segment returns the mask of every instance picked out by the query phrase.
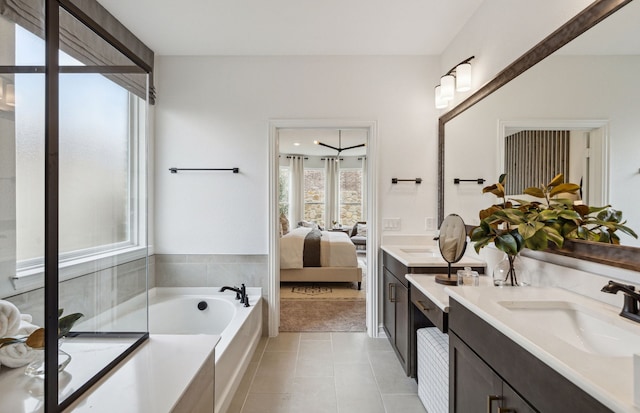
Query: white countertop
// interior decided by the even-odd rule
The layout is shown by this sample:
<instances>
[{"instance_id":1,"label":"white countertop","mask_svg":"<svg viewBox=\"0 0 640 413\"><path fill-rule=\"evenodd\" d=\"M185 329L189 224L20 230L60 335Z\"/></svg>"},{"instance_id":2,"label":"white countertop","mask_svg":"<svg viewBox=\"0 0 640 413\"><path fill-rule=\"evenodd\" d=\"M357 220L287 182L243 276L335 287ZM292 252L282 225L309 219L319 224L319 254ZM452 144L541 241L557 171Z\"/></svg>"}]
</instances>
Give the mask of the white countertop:
<instances>
[{"instance_id":1,"label":"white countertop","mask_svg":"<svg viewBox=\"0 0 640 413\"><path fill-rule=\"evenodd\" d=\"M629 338L640 337L640 324L625 319L619 316L620 309L561 289L551 288L519 287L484 287L452 288L448 287L443 290L457 301L596 399L615 412L640 412L640 408L633 406L633 357L625 352L607 355L602 354L599 350L573 343L564 330L559 334L554 333L552 323L558 318L545 318L543 312L533 314L526 309L517 310L509 309L509 305L523 305L518 303L531 303L535 306L537 302L564 303L569 302L582 312L596 318L602 325L620 329L627 337L605 337L606 340L618 339L625 343L629 343ZM600 351L608 352L610 348L604 348ZM601 331L595 329L596 335ZM421 282L417 286L425 284Z\"/></svg>"},{"instance_id":2,"label":"white countertop","mask_svg":"<svg viewBox=\"0 0 640 413\"><path fill-rule=\"evenodd\" d=\"M405 277L411 284L431 300L438 308L444 312L448 312L449 308L449 294L445 289L449 287L457 289L462 288L477 288L479 287L467 286L447 286L442 284L436 283L434 274L406 274ZM492 277L481 275L479 277L479 282L480 286L488 286L492 285Z\"/></svg>"},{"instance_id":3,"label":"white countertop","mask_svg":"<svg viewBox=\"0 0 640 413\"><path fill-rule=\"evenodd\" d=\"M205 362L214 362L214 349L220 338L216 335L151 335L149 339L104 377L94 386L71 405L65 412L102 412L106 413L130 411L162 413L171 411Z\"/></svg>"},{"instance_id":4,"label":"white countertop","mask_svg":"<svg viewBox=\"0 0 640 413\"><path fill-rule=\"evenodd\" d=\"M389 254L407 267L442 267L446 268L448 264L442 257L437 245L384 245L380 248ZM473 267L485 267L486 265L484 261L464 255L460 261L452 265L458 267L462 267L466 266Z\"/></svg>"},{"instance_id":5,"label":"white countertop","mask_svg":"<svg viewBox=\"0 0 640 413\"><path fill-rule=\"evenodd\" d=\"M66 409L65 412L147 412L162 413L171 411L200 369L207 362L214 363L214 349L220 338L216 335L152 335L144 343ZM61 347L73 355L71 362L64 371L59 374L59 393L63 399L72 393L97 371L96 364L104 368L104 360L111 361L131 344L131 340L122 340L111 338L107 340L92 340L89 345L70 340ZM43 379L24 376L25 367L10 369L3 366L0 376L0 408L1 412L24 413L43 412Z\"/></svg>"}]
</instances>

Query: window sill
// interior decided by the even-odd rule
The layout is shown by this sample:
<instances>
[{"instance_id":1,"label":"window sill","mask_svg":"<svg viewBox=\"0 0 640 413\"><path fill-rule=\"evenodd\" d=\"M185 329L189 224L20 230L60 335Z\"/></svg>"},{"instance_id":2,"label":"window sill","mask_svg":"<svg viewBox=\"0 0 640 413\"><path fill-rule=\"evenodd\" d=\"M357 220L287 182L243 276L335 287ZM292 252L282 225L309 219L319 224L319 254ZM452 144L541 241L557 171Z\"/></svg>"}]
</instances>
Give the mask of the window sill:
<instances>
[{"instance_id":1,"label":"window sill","mask_svg":"<svg viewBox=\"0 0 640 413\"><path fill-rule=\"evenodd\" d=\"M59 266L59 282L68 280L110 268L136 260L147 257L147 247L137 247L129 247L61 262ZM17 272L16 276L10 278L15 290L31 290L44 287L44 269L42 265L25 269Z\"/></svg>"}]
</instances>

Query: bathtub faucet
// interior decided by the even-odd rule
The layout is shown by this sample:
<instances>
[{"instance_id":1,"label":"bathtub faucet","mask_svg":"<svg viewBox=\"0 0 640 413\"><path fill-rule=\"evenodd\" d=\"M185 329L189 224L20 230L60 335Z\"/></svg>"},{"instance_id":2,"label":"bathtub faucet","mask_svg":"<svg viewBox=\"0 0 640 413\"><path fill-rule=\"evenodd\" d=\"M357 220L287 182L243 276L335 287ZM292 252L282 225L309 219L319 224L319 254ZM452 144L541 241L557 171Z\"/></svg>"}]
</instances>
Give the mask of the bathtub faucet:
<instances>
[{"instance_id":1,"label":"bathtub faucet","mask_svg":"<svg viewBox=\"0 0 640 413\"><path fill-rule=\"evenodd\" d=\"M246 292L246 288L244 283L243 285L242 283L241 288L234 287L224 286L220 288L219 292L223 292L227 290L230 290L236 292L236 299L240 301L245 307L249 307L249 301L248 296Z\"/></svg>"}]
</instances>

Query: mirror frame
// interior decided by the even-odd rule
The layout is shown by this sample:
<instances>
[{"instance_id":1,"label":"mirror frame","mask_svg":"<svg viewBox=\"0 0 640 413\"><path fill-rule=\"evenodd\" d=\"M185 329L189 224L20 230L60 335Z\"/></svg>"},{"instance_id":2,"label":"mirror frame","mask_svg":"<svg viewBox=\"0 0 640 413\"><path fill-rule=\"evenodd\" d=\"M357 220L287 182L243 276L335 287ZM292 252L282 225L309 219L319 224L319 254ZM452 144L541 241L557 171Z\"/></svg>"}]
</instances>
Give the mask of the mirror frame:
<instances>
[{"instance_id":1,"label":"mirror frame","mask_svg":"<svg viewBox=\"0 0 640 413\"><path fill-rule=\"evenodd\" d=\"M490 81L452 109L440 117L438 123L438 221L440 225L444 218L444 184L445 124L449 122L559 49L632 1L633 0L597 0L567 22L513 62L500 72ZM579 240L567 240L562 248L549 248L546 252L562 255L635 271L640 271L640 249L635 247L615 245Z\"/></svg>"}]
</instances>

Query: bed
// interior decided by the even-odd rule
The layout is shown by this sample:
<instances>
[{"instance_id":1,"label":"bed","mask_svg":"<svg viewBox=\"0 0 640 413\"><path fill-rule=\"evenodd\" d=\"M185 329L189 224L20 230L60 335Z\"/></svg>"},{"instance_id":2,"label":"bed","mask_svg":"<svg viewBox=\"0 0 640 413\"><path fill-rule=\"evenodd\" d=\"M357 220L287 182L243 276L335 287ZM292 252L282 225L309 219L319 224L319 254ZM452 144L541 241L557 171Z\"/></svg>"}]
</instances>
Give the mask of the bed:
<instances>
[{"instance_id":1,"label":"bed","mask_svg":"<svg viewBox=\"0 0 640 413\"><path fill-rule=\"evenodd\" d=\"M280 282L356 282L360 291L362 279L362 270L358 265L356 250L355 246L346 233L342 232L325 231L304 227L300 227L292 230L280 238Z\"/></svg>"}]
</instances>

